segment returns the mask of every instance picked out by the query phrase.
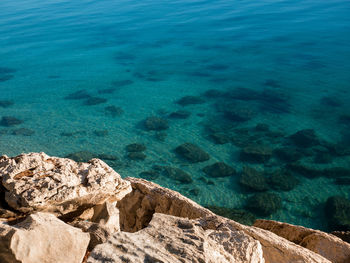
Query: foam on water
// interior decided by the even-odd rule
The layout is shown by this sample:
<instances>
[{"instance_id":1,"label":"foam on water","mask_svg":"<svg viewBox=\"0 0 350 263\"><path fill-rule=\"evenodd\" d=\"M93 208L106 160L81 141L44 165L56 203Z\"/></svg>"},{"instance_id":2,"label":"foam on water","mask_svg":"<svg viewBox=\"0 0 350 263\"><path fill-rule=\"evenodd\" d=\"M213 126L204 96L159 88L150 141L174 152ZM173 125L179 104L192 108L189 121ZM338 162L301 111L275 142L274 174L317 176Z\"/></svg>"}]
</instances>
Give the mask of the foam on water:
<instances>
[{"instance_id":1,"label":"foam on water","mask_svg":"<svg viewBox=\"0 0 350 263\"><path fill-rule=\"evenodd\" d=\"M138 176L140 172L150 170L154 165L171 166L181 168L192 176L193 183L185 184L162 175L153 181L179 191L202 204L241 209L253 193L242 189L238 181L240 175L211 179L201 169L215 162L225 162L240 171L246 165L268 170L283 167L286 163L274 158L268 163L249 164L239 159L240 148L235 143L215 144L210 138L210 128L215 128L221 132L227 132L227 123L231 129L249 128L250 134L257 123L267 123L272 131L282 133L281 140L273 143L260 134L257 139L275 149L285 144L286 137L302 129L314 129L321 139L333 144L350 137L348 130L350 123L343 115L350 114L350 45L350 3L344 0L326 1L292 1L288 0L274 1L183 1L89 0L78 1L1 0L0 5L0 101L11 101L13 105L0 102L0 117L11 116L24 120L22 124L9 127L3 125L0 130L0 153L12 156L25 152L43 151L51 155L63 156L80 151L89 151L95 154L111 154L119 157L119 161L107 161L123 176ZM282 209L265 218L270 218L322 229L328 229L322 207L329 196L338 195L350 198L350 186L333 184L334 179L324 176L310 179L293 173L302 183L289 192L274 191L282 198ZM211 160L201 163L190 163L176 155L173 149L185 142L195 143L211 155ZM250 89L265 97L257 100L207 97L202 94L209 89L231 92L240 87ZM230 122L222 116L225 111L217 105L224 104L257 110L255 116L248 121ZM317 150L298 149L307 153L305 160L320 169L327 167L342 167L350 169L350 155L334 156L329 164L314 164L312 160ZM141 122L149 116L159 116L168 120L170 128L163 132L146 131ZM144 143L147 148L145 161L128 160L125 146L135 142ZM93 97L108 99L95 105L86 105L86 99L65 99L69 94L82 90ZM204 103L182 106L174 102L187 95L200 96ZM186 119L166 118L169 114L178 110L190 111L191 116ZM113 115L104 108L108 106L121 107L124 113ZM25 135L13 135L14 129L25 128L35 132L16 132ZM105 136L97 136L95 131L109 131ZM350 148L350 138L345 145L345 150Z\"/></svg>"}]
</instances>

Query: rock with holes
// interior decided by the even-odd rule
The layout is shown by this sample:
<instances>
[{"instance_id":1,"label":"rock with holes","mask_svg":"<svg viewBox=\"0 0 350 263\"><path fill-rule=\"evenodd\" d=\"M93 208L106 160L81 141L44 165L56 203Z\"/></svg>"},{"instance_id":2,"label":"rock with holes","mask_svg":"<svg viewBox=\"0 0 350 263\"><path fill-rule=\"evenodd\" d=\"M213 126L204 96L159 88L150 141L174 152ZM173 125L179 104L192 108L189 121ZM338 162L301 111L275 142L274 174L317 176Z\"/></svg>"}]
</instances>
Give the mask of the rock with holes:
<instances>
[{"instance_id":1,"label":"rock with holes","mask_svg":"<svg viewBox=\"0 0 350 263\"><path fill-rule=\"evenodd\" d=\"M58 219L53 214L39 212L28 216L24 221L11 226L4 223L0 224L0 262L5 263L54 263L81 263L84 257L90 239L89 234L81 232L81 230L68 225Z\"/></svg>"},{"instance_id":2,"label":"rock with holes","mask_svg":"<svg viewBox=\"0 0 350 263\"><path fill-rule=\"evenodd\" d=\"M303 227L275 221L269 220L256 220L254 226L270 231L294 243L306 248L319 254L328 259L334 263L350 262L350 244L345 242L339 238L333 235L329 234L316 230Z\"/></svg>"},{"instance_id":3,"label":"rock with holes","mask_svg":"<svg viewBox=\"0 0 350 263\"><path fill-rule=\"evenodd\" d=\"M242 231L238 230L232 230L228 228L216 229L209 228L203 220L192 220L156 213L147 227L135 233L118 232L105 243L97 246L91 253L88 259L88 263L107 262L132 262L136 263L151 262L213 262L230 263L228 262L244 263L242 262L260 263L264 262L261 244Z\"/></svg>"},{"instance_id":4,"label":"rock with holes","mask_svg":"<svg viewBox=\"0 0 350 263\"><path fill-rule=\"evenodd\" d=\"M5 155L0 157L0 172L2 184L5 192L5 200L10 207L21 212L29 213L35 211L42 211L51 212L57 215L64 215L91 207L109 201L118 201L131 191L130 182L121 179L120 175L99 159L93 159L86 163L77 163L72 160L63 158L51 157L43 153L29 153L10 158Z\"/></svg>"},{"instance_id":5,"label":"rock with holes","mask_svg":"<svg viewBox=\"0 0 350 263\"><path fill-rule=\"evenodd\" d=\"M252 237L261 243L265 262L274 263L278 263L282 262L289 263L301 262L306 263L330 263L330 261L314 252L293 243L268 231L254 227L246 226L240 224L234 221L218 216L189 199L176 192L153 183L142 179L129 177L125 179L130 181L133 189L134 190L117 203L120 213L120 226L122 231L135 232L147 227L156 213L160 213L190 219L199 219L203 228L221 231L225 231L229 229L232 231L242 231L247 235ZM97 253L97 246L94 254L89 258L90 262L102 262L101 257L105 256L106 261L110 254L103 254L106 250L102 249ZM162 261L151 261L158 259L145 255L144 262L173 262L168 260ZM125 258L112 259L111 262L119 262ZM162 227L158 233L160 237L164 236ZM108 246L112 246L114 241L109 240ZM204 261L207 262L226 262L224 261ZM196 258L192 258L190 262L195 262ZM240 243L240 239L231 242L236 242ZM173 226L176 231L176 224ZM231 261L235 263L240 261ZM174 262L180 262L179 260Z\"/></svg>"}]
</instances>

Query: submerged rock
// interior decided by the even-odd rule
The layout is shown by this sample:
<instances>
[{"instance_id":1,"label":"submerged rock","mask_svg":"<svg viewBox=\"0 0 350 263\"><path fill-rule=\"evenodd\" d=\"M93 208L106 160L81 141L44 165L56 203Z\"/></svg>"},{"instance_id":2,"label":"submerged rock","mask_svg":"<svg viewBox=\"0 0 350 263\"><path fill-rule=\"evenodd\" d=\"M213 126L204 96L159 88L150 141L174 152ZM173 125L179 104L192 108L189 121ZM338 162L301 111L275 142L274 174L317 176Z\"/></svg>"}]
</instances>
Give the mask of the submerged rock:
<instances>
[{"instance_id":1,"label":"submerged rock","mask_svg":"<svg viewBox=\"0 0 350 263\"><path fill-rule=\"evenodd\" d=\"M180 169L175 167L165 166L161 168L163 168L163 174L167 177L185 184L192 183L193 181L191 175Z\"/></svg>"},{"instance_id":2,"label":"submerged rock","mask_svg":"<svg viewBox=\"0 0 350 263\"><path fill-rule=\"evenodd\" d=\"M350 231L350 200L340 196L331 196L333 197L329 197L326 203L325 210L325 214L327 218L328 222L329 228L332 231Z\"/></svg>"},{"instance_id":3,"label":"submerged rock","mask_svg":"<svg viewBox=\"0 0 350 263\"><path fill-rule=\"evenodd\" d=\"M84 105L89 106L90 106L106 103L107 101L107 99L98 97L89 97L89 99L88 97L84 103Z\"/></svg>"},{"instance_id":4,"label":"submerged rock","mask_svg":"<svg viewBox=\"0 0 350 263\"><path fill-rule=\"evenodd\" d=\"M153 116L152 117L148 117L144 122L144 127L145 125L146 130L157 130L155 131L165 130L169 128L169 126L168 121L159 117Z\"/></svg>"},{"instance_id":5,"label":"submerged rock","mask_svg":"<svg viewBox=\"0 0 350 263\"><path fill-rule=\"evenodd\" d=\"M225 133L215 132L217 133L212 133L211 132L210 137L215 144L225 144L230 142L231 138L231 136Z\"/></svg>"},{"instance_id":6,"label":"submerged rock","mask_svg":"<svg viewBox=\"0 0 350 263\"><path fill-rule=\"evenodd\" d=\"M97 155L88 151L81 151L77 152L71 153L65 156L65 158L68 158L73 160L77 162L87 162L92 159L97 157Z\"/></svg>"},{"instance_id":7,"label":"submerged rock","mask_svg":"<svg viewBox=\"0 0 350 263\"><path fill-rule=\"evenodd\" d=\"M83 130L82 131L66 132L61 132L60 135L66 137L75 137L75 138L80 136L84 136L87 135L87 132Z\"/></svg>"},{"instance_id":8,"label":"submerged rock","mask_svg":"<svg viewBox=\"0 0 350 263\"><path fill-rule=\"evenodd\" d=\"M34 132L36 131L30 130L32 129L22 128L18 128L20 129L16 129L12 131L12 135L14 135L19 136L17 135L26 136L31 136L36 133Z\"/></svg>"},{"instance_id":9,"label":"submerged rock","mask_svg":"<svg viewBox=\"0 0 350 263\"><path fill-rule=\"evenodd\" d=\"M305 130L301 130L289 136L289 138L296 146L301 147L306 147L304 148L315 146L320 144L320 141L315 132L313 129L303 129Z\"/></svg>"},{"instance_id":10,"label":"submerged rock","mask_svg":"<svg viewBox=\"0 0 350 263\"><path fill-rule=\"evenodd\" d=\"M261 96L260 92L252 89L239 87L229 91L227 94L228 97L238 100L243 100L247 101L254 100L258 100L262 97Z\"/></svg>"},{"instance_id":11,"label":"submerged rock","mask_svg":"<svg viewBox=\"0 0 350 263\"><path fill-rule=\"evenodd\" d=\"M131 159L129 160L141 161L145 160L147 156L142 152L130 152L127 154L127 158Z\"/></svg>"},{"instance_id":12,"label":"submerged rock","mask_svg":"<svg viewBox=\"0 0 350 263\"><path fill-rule=\"evenodd\" d=\"M175 152L182 157L193 163L202 162L209 160L210 158L209 154L197 146L191 143L185 143L175 148Z\"/></svg>"},{"instance_id":13,"label":"submerged rock","mask_svg":"<svg viewBox=\"0 0 350 263\"><path fill-rule=\"evenodd\" d=\"M0 125L8 127L19 125L23 123L23 120L18 119L15 117L9 116L5 116L1 118Z\"/></svg>"},{"instance_id":14,"label":"submerged rock","mask_svg":"<svg viewBox=\"0 0 350 263\"><path fill-rule=\"evenodd\" d=\"M249 120L255 117L256 114L254 110L250 108L246 107L239 107L233 104L227 104L225 107L224 111L224 115L228 120L236 122L244 122Z\"/></svg>"},{"instance_id":15,"label":"submerged rock","mask_svg":"<svg viewBox=\"0 0 350 263\"><path fill-rule=\"evenodd\" d=\"M266 192L262 193L258 193L249 198L248 198L246 206L248 210L260 216L268 216L278 211L282 206L282 200L277 194Z\"/></svg>"},{"instance_id":16,"label":"submerged rock","mask_svg":"<svg viewBox=\"0 0 350 263\"><path fill-rule=\"evenodd\" d=\"M14 78L14 76L9 74L5 74L7 75L0 75L0 82L4 82L9 80L13 78Z\"/></svg>"},{"instance_id":17,"label":"submerged rock","mask_svg":"<svg viewBox=\"0 0 350 263\"><path fill-rule=\"evenodd\" d=\"M126 151L129 152L141 152L146 150L146 146L143 144L137 143L133 143L126 146Z\"/></svg>"},{"instance_id":18,"label":"submerged rock","mask_svg":"<svg viewBox=\"0 0 350 263\"><path fill-rule=\"evenodd\" d=\"M262 163L266 162L271 158L272 154L272 149L266 146L258 145L251 145L253 146L248 146L243 148L240 153L240 159L243 161L251 162L256 163Z\"/></svg>"},{"instance_id":19,"label":"submerged rock","mask_svg":"<svg viewBox=\"0 0 350 263\"><path fill-rule=\"evenodd\" d=\"M208 175L212 177L224 177L231 176L236 174L236 170L232 167L223 162L218 162L211 165L209 165L203 168L203 171Z\"/></svg>"},{"instance_id":20,"label":"submerged rock","mask_svg":"<svg viewBox=\"0 0 350 263\"><path fill-rule=\"evenodd\" d=\"M243 170L239 180L239 183L244 187L249 190L254 191L267 191L268 189L268 185L266 181L266 179L263 172L257 170L251 167L243 167Z\"/></svg>"},{"instance_id":21,"label":"submerged rock","mask_svg":"<svg viewBox=\"0 0 350 263\"><path fill-rule=\"evenodd\" d=\"M338 98L334 96L324 96L326 97L322 97L320 101L321 104L324 105L332 107L341 107L343 104L343 102Z\"/></svg>"},{"instance_id":22,"label":"submerged rock","mask_svg":"<svg viewBox=\"0 0 350 263\"><path fill-rule=\"evenodd\" d=\"M220 90L214 89L210 89L206 91L202 94L206 97L209 98L218 98L223 97L227 94L225 92Z\"/></svg>"},{"instance_id":23,"label":"submerged rock","mask_svg":"<svg viewBox=\"0 0 350 263\"><path fill-rule=\"evenodd\" d=\"M325 175L324 170L321 170L303 163L299 162L294 162L296 163L291 163L286 166L287 169L301 175L309 178L313 178L323 176Z\"/></svg>"},{"instance_id":24,"label":"submerged rock","mask_svg":"<svg viewBox=\"0 0 350 263\"><path fill-rule=\"evenodd\" d=\"M200 97L196 96L185 96L180 99L176 101L176 103L182 106L186 106L196 104L202 104L206 102Z\"/></svg>"},{"instance_id":25,"label":"submerged rock","mask_svg":"<svg viewBox=\"0 0 350 263\"><path fill-rule=\"evenodd\" d=\"M287 171L282 169L279 169L271 174L268 178L268 185L272 188L279 191L289 191L295 188L300 182L297 178L292 175Z\"/></svg>"},{"instance_id":26,"label":"submerged rock","mask_svg":"<svg viewBox=\"0 0 350 263\"><path fill-rule=\"evenodd\" d=\"M269 132L270 130L270 129L269 125L263 123L259 123L255 126L254 130L255 128L255 131L262 132Z\"/></svg>"},{"instance_id":27,"label":"submerged rock","mask_svg":"<svg viewBox=\"0 0 350 263\"><path fill-rule=\"evenodd\" d=\"M170 115L169 113L169 118L176 119L186 119L190 117L191 113L187 111L183 110L179 110L174 112L173 111Z\"/></svg>"},{"instance_id":28,"label":"submerged rock","mask_svg":"<svg viewBox=\"0 0 350 263\"><path fill-rule=\"evenodd\" d=\"M5 108L7 108L15 104L13 103L15 102L8 100L0 100L0 107Z\"/></svg>"},{"instance_id":29,"label":"submerged rock","mask_svg":"<svg viewBox=\"0 0 350 263\"><path fill-rule=\"evenodd\" d=\"M92 133L95 133L93 134L99 137L104 137L108 135L109 134L108 130L96 130Z\"/></svg>"},{"instance_id":30,"label":"submerged rock","mask_svg":"<svg viewBox=\"0 0 350 263\"><path fill-rule=\"evenodd\" d=\"M87 99L91 97L86 90L78 90L78 91L71 93L64 98L67 100L78 100Z\"/></svg>"},{"instance_id":31,"label":"submerged rock","mask_svg":"<svg viewBox=\"0 0 350 263\"><path fill-rule=\"evenodd\" d=\"M0 261L5 263L16 262L36 263L37 262L60 262L81 263L83 259L90 240L89 234L83 232L79 229L66 224L51 214L38 212L29 216L24 221L11 226L4 223L0 224Z\"/></svg>"},{"instance_id":32,"label":"submerged rock","mask_svg":"<svg viewBox=\"0 0 350 263\"><path fill-rule=\"evenodd\" d=\"M281 147L283 148L278 148L273 151L274 155L279 159L286 162L295 162L299 160L303 157L303 153L300 150L300 149L293 147Z\"/></svg>"},{"instance_id":33,"label":"submerged rock","mask_svg":"<svg viewBox=\"0 0 350 263\"><path fill-rule=\"evenodd\" d=\"M341 114L343 115L339 116L339 123L346 125L350 125L350 114Z\"/></svg>"},{"instance_id":34,"label":"submerged rock","mask_svg":"<svg viewBox=\"0 0 350 263\"><path fill-rule=\"evenodd\" d=\"M98 90L98 94L111 94L113 93L118 89L114 88L108 88L104 89L100 89Z\"/></svg>"},{"instance_id":35,"label":"submerged rock","mask_svg":"<svg viewBox=\"0 0 350 263\"><path fill-rule=\"evenodd\" d=\"M334 182L336 185L350 185L350 177L346 177L342 178L336 178Z\"/></svg>"},{"instance_id":36,"label":"submerged rock","mask_svg":"<svg viewBox=\"0 0 350 263\"><path fill-rule=\"evenodd\" d=\"M29 153L10 158L5 155L0 157L0 173L2 176L2 184L5 189L5 198L8 205L12 208L25 213L36 211L45 211L61 215L65 215L108 201L106 200L115 201L119 200L131 190L129 183L121 179L120 175L115 172L107 165L102 161L98 159L93 159L86 163L77 163L69 159L63 158L51 157L43 153Z\"/></svg>"},{"instance_id":37,"label":"submerged rock","mask_svg":"<svg viewBox=\"0 0 350 263\"><path fill-rule=\"evenodd\" d=\"M113 106L108 106L104 108L106 109L105 110L106 114L111 115L113 117L121 116L124 112L124 111L121 107Z\"/></svg>"}]
</instances>

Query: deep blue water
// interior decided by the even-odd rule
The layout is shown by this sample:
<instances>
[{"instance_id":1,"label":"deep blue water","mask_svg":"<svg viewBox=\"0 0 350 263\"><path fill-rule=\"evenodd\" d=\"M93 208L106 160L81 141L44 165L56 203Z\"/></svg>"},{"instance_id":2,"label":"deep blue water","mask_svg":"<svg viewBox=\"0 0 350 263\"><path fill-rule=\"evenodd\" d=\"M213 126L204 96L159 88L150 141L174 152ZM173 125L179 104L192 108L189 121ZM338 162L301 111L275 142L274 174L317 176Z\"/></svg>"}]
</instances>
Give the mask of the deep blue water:
<instances>
[{"instance_id":1,"label":"deep blue water","mask_svg":"<svg viewBox=\"0 0 350 263\"><path fill-rule=\"evenodd\" d=\"M260 189L277 195L282 200L280 207L269 215L256 216L327 230L327 218L324 214L324 205L328 197L336 195L350 198L350 44L350 2L345 0L275 1L222 1L164 1L150 0L140 1L84 0L78 1L0 0L0 11L0 153L12 156L25 152L43 151L50 155L65 156L75 152L88 151L93 155L108 154L120 159L105 161L123 176L137 176L144 171L153 171L141 176L181 192L203 205L249 210L256 213L247 203L258 190L247 187L242 181L241 174L245 166L256 169L257 186L266 184L268 189ZM185 141L197 145L210 155L209 161L192 163L177 154L174 149ZM224 162L237 170L237 174L216 178L204 173L201 169L216 162ZM277 180L288 177L300 182L289 191L273 187L270 180L273 173L281 175ZM168 122L169 128L161 131L148 131L143 120L151 116L157 116ZM145 144L144 160L131 160L126 151L125 146L135 142ZM266 155L248 156L241 153L246 146L259 146ZM175 102L187 95L195 96L192 100L198 104L184 105ZM174 169L170 170L164 166L178 168L189 174L192 179L181 179ZM344 170L340 175L329 172L331 167L340 167ZM179 110L183 119L169 114ZM291 135L305 128L300 137ZM139 153L135 158L144 158Z\"/></svg>"}]
</instances>

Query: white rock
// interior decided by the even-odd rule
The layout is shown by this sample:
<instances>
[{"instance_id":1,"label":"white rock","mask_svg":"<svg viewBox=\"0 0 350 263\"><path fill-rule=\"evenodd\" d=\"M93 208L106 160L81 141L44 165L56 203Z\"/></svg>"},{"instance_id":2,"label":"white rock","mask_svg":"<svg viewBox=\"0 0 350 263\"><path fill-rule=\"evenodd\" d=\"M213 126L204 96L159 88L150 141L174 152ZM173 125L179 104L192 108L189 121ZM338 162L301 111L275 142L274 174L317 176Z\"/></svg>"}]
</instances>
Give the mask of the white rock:
<instances>
[{"instance_id":1,"label":"white rock","mask_svg":"<svg viewBox=\"0 0 350 263\"><path fill-rule=\"evenodd\" d=\"M69 159L63 158L51 157L43 153L30 153L11 158L4 156L0 156L0 174L2 183L6 190L5 197L8 204L13 208L22 212L45 211L54 213L58 215L66 214L76 210L81 207L86 208L109 201L118 201L131 191L130 183L121 179L120 175L99 159L93 159L86 163L77 163Z\"/></svg>"},{"instance_id":2,"label":"white rock","mask_svg":"<svg viewBox=\"0 0 350 263\"><path fill-rule=\"evenodd\" d=\"M0 224L0 262L5 263L62 263L81 263L85 254L90 239L89 234L85 233L78 229L66 224L51 214L40 212L27 217L24 221L13 226L6 225L5 223Z\"/></svg>"},{"instance_id":3,"label":"white rock","mask_svg":"<svg viewBox=\"0 0 350 263\"><path fill-rule=\"evenodd\" d=\"M350 262L350 245L339 238L333 235L329 234L316 230L312 229L280 222L269 220L256 220L254 226L273 232L273 233L319 254L326 258L332 262L337 263L341 263Z\"/></svg>"},{"instance_id":4,"label":"white rock","mask_svg":"<svg viewBox=\"0 0 350 263\"><path fill-rule=\"evenodd\" d=\"M219 230L206 229L201 224L201 220L192 220L161 214L154 214L151 222L147 227L137 232L133 233L120 232L115 234L106 243L96 246L88 258L88 263L109 262L131 262L135 263L154 262L184 262L233 263L261 263L265 262L262 253L262 249L260 243L241 231L232 231L226 227Z\"/></svg>"}]
</instances>

